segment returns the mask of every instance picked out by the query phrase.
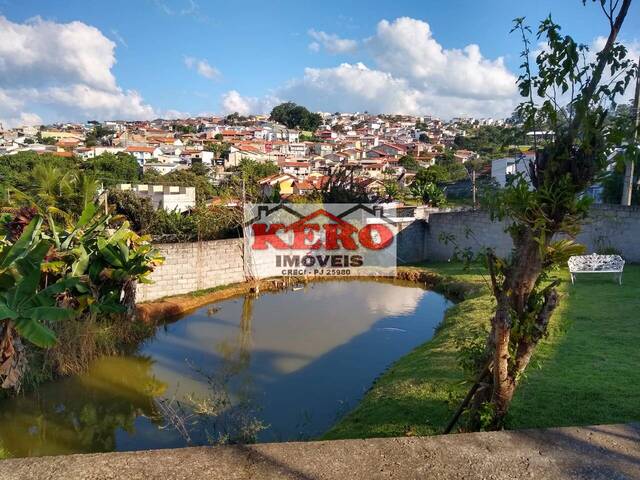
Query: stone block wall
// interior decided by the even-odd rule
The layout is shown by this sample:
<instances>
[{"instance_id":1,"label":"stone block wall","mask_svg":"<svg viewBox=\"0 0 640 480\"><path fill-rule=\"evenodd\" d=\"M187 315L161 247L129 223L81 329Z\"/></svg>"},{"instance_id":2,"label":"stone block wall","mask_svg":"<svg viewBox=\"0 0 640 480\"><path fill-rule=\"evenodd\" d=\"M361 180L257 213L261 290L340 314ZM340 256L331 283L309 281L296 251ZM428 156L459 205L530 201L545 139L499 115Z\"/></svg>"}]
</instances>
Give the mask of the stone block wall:
<instances>
[{"instance_id":1,"label":"stone block wall","mask_svg":"<svg viewBox=\"0 0 640 480\"><path fill-rule=\"evenodd\" d=\"M409 220L409 221L397 223L398 233L396 239L397 257L399 265L418 262L425 260L425 237L427 229L427 223L423 220Z\"/></svg>"},{"instance_id":2,"label":"stone block wall","mask_svg":"<svg viewBox=\"0 0 640 480\"><path fill-rule=\"evenodd\" d=\"M242 239L225 240L185 243L158 244L157 247L165 258L165 263L157 268L151 277L155 284L139 284L137 292L137 302L154 300L171 295L177 295L227 284L240 282L244 281L244 267L242 253Z\"/></svg>"},{"instance_id":3,"label":"stone block wall","mask_svg":"<svg viewBox=\"0 0 640 480\"><path fill-rule=\"evenodd\" d=\"M245 267L242 252L242 238L203 242L163 244L156 245L167 260L151 275L154 285L138 285L138 301L142 302L243 281L245 277ZM445 237L453 238L461 250L469 248L476 253L486 246L493 246L500 255L508 255L512 246L511 239L504 231L504 223L491 221L484 211L457 211L439 212L429 211L426 220L407 220L398 223L397 252L399 265L424 261L447 261L453 256L454 244L442 242ZM589 253L606 250L618 251L627 262L640 263L640 207L594 206L577 240L585 245ZM264 265L254 265L249 269L265 276L271 276ZM272 275L279 274L275 270Z\"/></svg>"},{"instance_id":4,"label":"stone block wall","mask_svg":"<svg viewBox=\"0 0 640 480\"><path fill-rule=\"evenodd\" d=\"M604 249L619 253L629 263L640 263L640 206L627 207L615 205L598 205L597 207L593 207L589 218L585 221L582 231L577 237L577 241L587 246L590 253Z\"/></svg>"},{"instance_id":5,"label":"stone block wall","mask_svg":"<svg viewBox=\"0 0 640 480\"><path fill-rule=\"evenodd\" d=\"M432 261L445 261L451 259L455 247L453 243L446 244L442 239L448 236L454 238L459 249L469 248L475 252L487 246L493 246L499 255L508 255L512 247L511 239L504 231L505 226L504 222L491 222L487 213L479 211L463 211L465 212L430 213L425 238L425 259ZM611 205L594 205L591 210L590 214L583 224L582 231L576 240L586 246L588 253L606 250L614 251L622 255L627 262L640 263L640 208Z\"/></svg>"}]
</instances>

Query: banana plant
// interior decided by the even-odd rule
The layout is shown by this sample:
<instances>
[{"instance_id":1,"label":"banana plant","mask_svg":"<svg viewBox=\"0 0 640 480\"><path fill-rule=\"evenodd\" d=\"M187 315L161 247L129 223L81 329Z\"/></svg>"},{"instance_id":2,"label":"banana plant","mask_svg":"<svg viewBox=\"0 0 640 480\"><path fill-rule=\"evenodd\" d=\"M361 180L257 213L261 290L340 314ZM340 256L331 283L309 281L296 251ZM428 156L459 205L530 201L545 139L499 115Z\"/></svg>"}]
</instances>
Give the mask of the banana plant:
<instances>
[{"instance_id":1,"label":"banana plant","mask_svg":"<svg viewBox=\"0 0 640 480\"><path fill-rule=\"evenodd\" d=\"M52 347L56 342L55 334L46 324L48 323L73 319L76 314L75 310L67 308L61 308L56 305L56 295L76 286L78 279L74 278L63 279L43 289L38 290L41 279L41 265L50 247L50 243L41 239L28 254L16 261L16 270L19 275L13 286L8 289L0 291L0 318L9 322L22 337L37 346L43 348Z\"/></svg>"},{"instance_id":2,"label":"banana plant","mask_svg":"<svg viewBox=\"0 0 640 480\"><path fill-rule=\"evenodd\" d=\"M76 288L81 295L78 299L81 306L88 307L93 314L106 314L127 312L131 314L135 303L135 286L136 282L149 283L149 276L155 265L160 264L163 260L152 246L148 237L141 237L131 230L128 222L124 221L117 230L110 229L109 225L116 219L108 214L99 212L95 204L88 204L73 227L59 228L49 215L50 240L56 245L57 257L47 262L47 268L67 276L82 278L82 283Z\"/></svg>"},{"instance_id":3,"label":"banana plant","mask_svg":"<svg viewBox=\"0 0 640 480\"><path fill-rule=\"evenodd\" d=\"M21 236L11 246L5 246L0 253L0 379L2 388L19 387L21 375L26 368L26 355L21 339L26 340L41 348L52 347L56 341L55 333L46 325L53 322L72 319L76 314L74 310L57 306L56 301L57 295L75 286L78 279L71 278L61 280L43 289L39 289L42 277L41 266L52 244L42 239L40 230L43 220L36 216L25 228Z\"/></svg>"}]
</instances>

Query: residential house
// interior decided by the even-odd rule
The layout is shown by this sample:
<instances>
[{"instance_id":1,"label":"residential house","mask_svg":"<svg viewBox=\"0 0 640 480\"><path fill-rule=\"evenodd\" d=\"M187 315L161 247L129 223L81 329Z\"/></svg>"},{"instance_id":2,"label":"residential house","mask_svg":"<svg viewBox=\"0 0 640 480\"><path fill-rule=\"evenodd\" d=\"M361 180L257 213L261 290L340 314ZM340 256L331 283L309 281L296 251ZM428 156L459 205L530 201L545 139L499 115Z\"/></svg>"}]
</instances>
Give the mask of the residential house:
<instances>
[{"instance_id":1,"label":"residential house","mask_svg":"<svg viewBox=\"0 0 640 480\"><path fill-rule=\"evenodd\" d=\"M378 146L376 147L376 151L381 151L385 153L385 156L394 156L398 157L402 156L406 154L406 148L402 147L398 145L385 142L380 142Z\"/></svg>"},{"instance_id":2,"label":"residential house","mask_svg":"<svg viewBox=\"0 0 640 480\"><path fill-rule=\"evenodd\" d=\"M309 162L305 161L284 161L279 164L282 173L289 174L300 178L304 178L311 173L311 166Z\"/></svg>"},{"instance_id":3,"label":"residential house","mask_svg":"<svg viewBox=\"0 0 640 480\"><path fill-rule=\"evenodd\" d=\"M225 168L234 167L239 165L241 160L244 159L252 160L260 163L271 162L275 163L277 159L275 155L262 152L254 146L246 145L240 146L230 146L229 155L224 164Z\"/></svg>"},{"instance_id":4,"label":"residential house","mask_svg":"<svg viewBox=\"0 0 640 480\"><path fill-rule=\"evenodd\" d=\"M156 157L162 153L160 149L156 147L148 146L129 146L123 151L134 156L140 165L143 166L152 159Z\"/></svg>"},{"instance_id":5,"label":"residential house","mask_svg":"<svg viewBox=\"0 0 640 480\"><path fill-rule=\"evenodd\" d=\"M478 154L472 151L466 150L462 150L462 149L454 152L454 159L459 163L465 163L468 161L474 160L480 157L479 156Z\"/></svg>"},{"instance_id":6,"label":"residential house","mask_svg":"<svg viewBox=\"0 0 640 480\"><path fill-rule=\"evenodd\" d=\"M148 198L156 209L162 208L168 211L186 212L196 205L196 196L195 187L160 185L153 185L141 184L137 185L125 184L121 184L114 187L118 190L125 191L131 191L141 198Z\"/></svg>"},{"instance_id":7,"label":"residential house","mask_svg":"<svg viewBox=\"0 0 640 480\"><path fill-rule=\"evenodd\" d=\"M307 156L307 144L303 142L299 143L289 143L289 155L293 157L299 158L303 158Z\"/></svg>"},{"instance_id":8,"label":"residential house","mask_svg":"<svg viewBox=\"0 0 640 480\"><path fill-rule=\"evenodd\" d=\"M292 188L293 186L293 193L296 195L306 195L304 194L312 193L315 189L314 185L310 181L298 179L293 182Z\"/></svg>"},{"instance_id":9,"label":"residential house","mask_svg":"<svg viewBox=\"0 0 640 480\"><path fill-rule=\"evenodd\" d=\"M328 155L333 152L333 147L334 146L329 143L317 142L313 145L313 152L317 155L321 155L319 156L323 157L326 155Z\"/></svg>"},{"instance_id":10,"label":"residential house","mask_svg":"<svg viewBox=\"0 0 640 480\"><path fill-rule=\"evenodd\" d=\"M262 196L272 198L275 192L278 191L281 196L288 196L294 193L293 183L299 180L292 175L281 173L260 179L258 183L261 189Z\"/></svg>"},{"instance_id":11,"label":"residential house","mask_svg":"<svg viewBox=\"0 0 640 480\"><path fill-rule=\"evenodd\" d=\"M491 176L501 187L505 186L509 177L519 174L522 174L527 181L530 181L528 166L529 161L533 158L533 153L514 157L507 157L493 160L491 163Z\"/></svg>"},{"instance_id":12,"label":"residential house","mask_svg":"<svg viewBox=\"0 0 640 480\"><path fill-rule=\"evenodd\" d=\"M177 169L180 165L177 163L162 163L154 162L156 163L146 162L143 166L143 174L151 170L156 171L162 175L167 174Z\"/></svg>"}]
</instances>

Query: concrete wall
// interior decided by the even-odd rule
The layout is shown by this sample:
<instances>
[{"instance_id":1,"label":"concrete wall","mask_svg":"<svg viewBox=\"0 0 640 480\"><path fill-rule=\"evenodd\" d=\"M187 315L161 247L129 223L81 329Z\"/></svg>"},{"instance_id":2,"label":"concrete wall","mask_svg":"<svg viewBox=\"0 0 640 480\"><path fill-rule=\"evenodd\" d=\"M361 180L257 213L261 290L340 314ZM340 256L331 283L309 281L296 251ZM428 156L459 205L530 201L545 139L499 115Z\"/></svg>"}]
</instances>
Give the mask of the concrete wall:
<instances>
[{"instance_id":1,"label":"concrete wall","mask_svg":"<svg viewBox=\"0 0 640 480\"><path fill-rule=\"evenodd\" d=\"M153 285L138 285L138 301L142 302L232 283L244 281L244 263L242 253L242 239L233 239L205 242L162 244L156 246L167 259L152 275ZM468 211L435 212L431 210L426 213L426 220L409 220L398 223L397 252L399 265L427 260L432 261L446 261L452 257L455 246L451 240L448 244L443 239L448 237L456 243L460 249L469 248L475 252L487 246L493 246L500 255L508 255L512 245L510 237L504 233L504 224L490 221L487 213ZM586 245L588 252L600 251L604 248L614 248L629 262L640 263L640 207L595 206L584 225L578 241ZM266 275L259 265L251 268Z\"/></svg>"},{"instance_id":2,"label":"concrete wall","mask_svg":"<svg viewBox=\"0 0 640 480\"><path fill-rule=\"evenodd\" d=\"M425 239L425 259L436 261L449 260L453 254L455 246L453 242L445 243L442 237L454 237L459 250L469 248L475 252L486 246L493 246L499 255L506 255L510 252L512 245L510 237L504 233L505 224L498 222L491 222L486 212L467 212L429 213L427 232ZM576 240L585 245L589 254L610 247L620 253L626 261L636 263L640 262L640 208L611 205L597 205L592 207L589 217L584 223L581 233Z\"/></svg>"},{"instance_id":3,"label":"concrete wall","mask_svg":"<svg viewBox=\"0 0 640 480\"><path fill-rule=\"evenodd\" d=\"M233 239L203 242L159 244L155 246L165 258L165 262L154 271L151 277L155 284L138 284L137 302L156 300L167 296L182 294L227 284L245 281L245 267L242 253L243 243L242 239ZM425 223L422 221L398 223L399 234L397 238L398 256L401 263L419 262L424 258ZM270 262L268 266L264 265L252 265L247 267L255 276L258 272L265 276L278 276L278 271Z\"/></svg>"},{"instance_id":4,"label":"concrete wall","mask_svg":"<svg viewBox=\"0 0 640 480\"><path fill-rule=\"evenodd\" d=\"M425 221L421 220L411 220L397 223L398 233L396 240L397 255L398 259L398 264L402 264L413 263L423 261L426 257L425 246L425 238L427 231L427 225Z\"/></svg>"},{"instance_id":5,"label":"concrete wall","mask_svg":"<svg viewBox=\"0 0 640 480\"><path fill-rule=\"evenodd\" d=\"M165 258L165 263L157 268L153 273L151 277L155 283L150 285L138 284L137 297L138 302L153 300L172 295L176 295L232 283L242 282L244 278L244 267L242 253L242 239L237 239L187 243L158 244L157 247Z\"/></svg>"}]
</instances>

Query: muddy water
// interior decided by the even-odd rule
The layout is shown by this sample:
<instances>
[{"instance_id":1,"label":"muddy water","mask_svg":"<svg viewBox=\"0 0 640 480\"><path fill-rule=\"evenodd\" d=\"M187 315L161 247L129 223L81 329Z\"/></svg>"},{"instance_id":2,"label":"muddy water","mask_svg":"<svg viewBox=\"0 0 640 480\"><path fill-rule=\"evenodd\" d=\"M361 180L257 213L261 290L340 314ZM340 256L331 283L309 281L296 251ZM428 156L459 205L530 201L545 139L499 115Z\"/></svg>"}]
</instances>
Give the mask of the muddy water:
<instances>
[{"instance_id":1,"label":"muddy water","mask_svg":"<svg viewBox=\"0 0 640 480\"><path fill-rule=\"evenodd\" d=\"M376 378L395 360L430 338L449 304L442 295L402 282L343 281L315 283L294 291L267 293L257 298L241 297L211 304L161 328L133 356L104 358L94 363L86 374L44 385L37 392L0 403L0 451L16 456L42 455L173 447L231 441L274 441L308 439L320 435L356 404Z\"/></svg>"}]
</instances>

